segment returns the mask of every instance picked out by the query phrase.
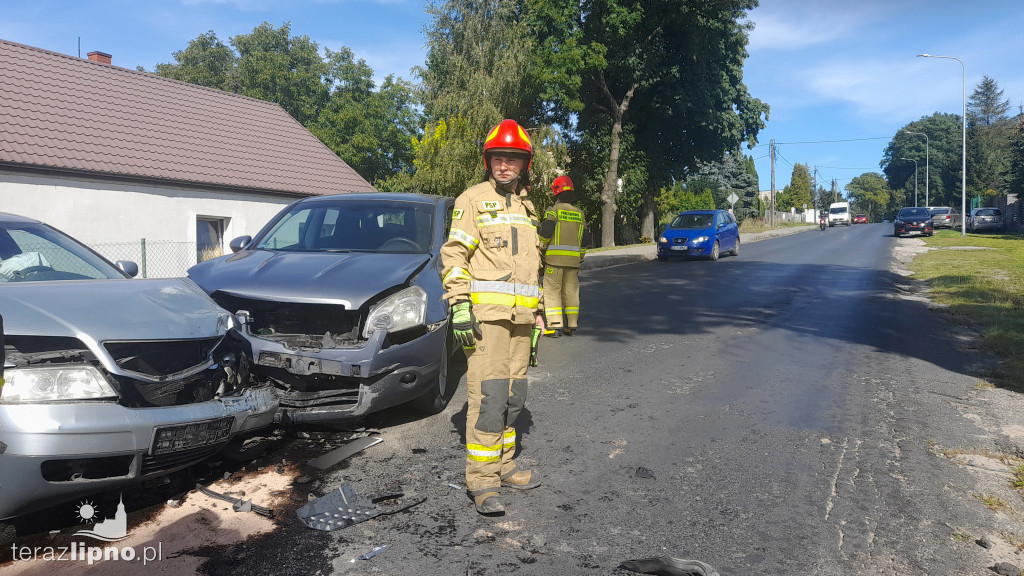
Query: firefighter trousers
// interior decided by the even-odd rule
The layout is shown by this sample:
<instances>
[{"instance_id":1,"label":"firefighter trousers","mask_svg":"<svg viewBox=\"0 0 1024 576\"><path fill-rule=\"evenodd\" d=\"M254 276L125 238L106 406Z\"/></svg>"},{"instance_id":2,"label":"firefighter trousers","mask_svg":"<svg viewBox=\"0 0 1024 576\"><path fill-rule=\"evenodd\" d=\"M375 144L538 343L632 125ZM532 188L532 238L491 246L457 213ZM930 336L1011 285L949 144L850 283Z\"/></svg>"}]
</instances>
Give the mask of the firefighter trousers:
<instances>
[{"instance_id":1,"label":"firefighter trousers","mask_svg":"<svg viewBox=\"0 0 1024 576\"><path fill-rule=\"evenodd\" d=\"M512 475L517 469L513 458L516 447L515 422L525 405L527 390L527 373L533 324L515 324L510 321L480 321L482 337L477 340L476 349L466 349L468 362L467 377L468 406L466 426L466 487L473 497L498 491L502 478Z\"/></svg>"},{"instance_id":2,"label":"firefighter trousers","mask_svg":"<svg viewBox=\"0 0 1024 576\"><path fill-rule=\"evenodd\" d=\"M549 266L545 266L545 273L543 279L543 284L545 308L545 320L548 329L555 329L566 328L573 329L577 328L579 311L579 268ZM563 313L565 317L565 324L563 324Z\"/></svg>"}]
</instances>

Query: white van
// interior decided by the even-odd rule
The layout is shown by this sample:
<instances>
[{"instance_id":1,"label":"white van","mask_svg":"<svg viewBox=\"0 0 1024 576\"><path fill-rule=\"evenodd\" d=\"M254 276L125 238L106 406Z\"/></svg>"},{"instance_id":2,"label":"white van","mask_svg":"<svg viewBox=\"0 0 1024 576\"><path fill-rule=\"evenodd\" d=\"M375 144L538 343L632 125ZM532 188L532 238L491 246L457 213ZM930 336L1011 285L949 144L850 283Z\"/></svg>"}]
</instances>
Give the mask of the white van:
<instances>
[{"instance_id":1,"label":"white van","mask_svg":"<svg viewBox=\"0 0 1024 576\"><path fill-rule=\"evenodd\" d=\"M836 202L830 204L829 211L829 225L830 227L842 224L847 226L851 225L852 221L849 202Z\"/></svg>"}]
</instances>

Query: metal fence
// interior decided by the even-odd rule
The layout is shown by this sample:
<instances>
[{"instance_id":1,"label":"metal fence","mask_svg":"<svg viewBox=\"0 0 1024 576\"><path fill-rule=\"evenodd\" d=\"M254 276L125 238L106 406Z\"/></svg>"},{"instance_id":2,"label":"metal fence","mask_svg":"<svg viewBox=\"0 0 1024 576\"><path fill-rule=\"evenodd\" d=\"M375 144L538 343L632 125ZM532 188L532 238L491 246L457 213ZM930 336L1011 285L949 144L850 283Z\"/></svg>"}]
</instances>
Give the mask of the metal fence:
<instances>
[{"instance_id":1,"label":"metal fence","mask_svg":"<svg viewBox=\"0 0 1024 576\"><path fill-rule=\"evenodd\" d=\"M119 260L131 260L139 265L138 277L145 278L185 277L189 268L199 262L213 257L220 256L222 252L219 248L198 250L196 242L154 241L143 238L134 242L105 243L90 245L91 248L112 262Z\"/></svg>"}]
</instances>

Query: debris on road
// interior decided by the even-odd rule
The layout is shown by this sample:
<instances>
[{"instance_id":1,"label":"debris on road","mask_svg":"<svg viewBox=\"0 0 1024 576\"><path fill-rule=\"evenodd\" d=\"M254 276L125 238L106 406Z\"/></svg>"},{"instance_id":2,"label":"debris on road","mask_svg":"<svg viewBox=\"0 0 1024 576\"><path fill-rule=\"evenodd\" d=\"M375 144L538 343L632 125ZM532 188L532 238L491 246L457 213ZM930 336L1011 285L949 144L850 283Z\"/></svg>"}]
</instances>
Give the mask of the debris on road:
<instances>
[{"instance_id":1,"label":"debris on road","mask_svg":"<svg viewBox=\"0 0 1024 576\"><path fill-rule=\"evenodd\" d=\"M621 563L620 568L645 574L652 574L662 576L720 576L718 571L709 565L701 561L666 557L653 557L642 559L631 560Z\"/></svg>"},{"instance_id":2,"label":"debris on road","mask_svg":"<svg viewBox=\"0 0 1024 576\"><path fill-rule=\"evenodd\" d=\"M635 475L639 478L643 478L654 479L655 477L654 473L650 469L641 466L636 469Z\"/></svg>"},{"instance_id":3,"label":"debris on road","mask_svg":"<svg viewBox=\"0 0 1024 576\"><path fill-rule=\"evenodd\" d=\"M235 512L253 512L268 518L273 518L273 510L260 506L251 504L251 500L245 501L222 494L209 489L201 484L196 484L196 488L204 494L210 497L231 503Z\"/></svg>"},{"instance_id":4,"label":"debris on road","mask_svg":"<svg viewBox=\"0 0 1024 576\"><path fill-rule=\"evenodd\" d=\"M1021 572L1021 569L1012 563L1004 562L1000 562L995 564L993 568L996 573L1002 576L1020 576Z\"/></svg>"},{"instance_id":5,"label":"debris on road","mask_svg":"<svg viewBox=\"0 0 1024 576\"><path fill-rule=\"evenodd\" d=\"M333 466L345 459L367 448L383 441L379 436L366 436L352 441L309 462L309 465L320 470L324 470Z\"/></svg>"},{"instance_id":6,"label":"debris on road","mask_svg":"<svg viewBox=\"0 0 1024 576\"><path fill-rule=\"evenodd\" d=\"M350 483L344 482L339 488L325 495L310 502L296 511L298 516L305 526L322 531L334 531L374 517L381 514L370 499L357 495Z\"/></svg>"},{"instance_id":7,"label":"debris on road","mask_svg":"<svg viewBox=\"0 0 1024 576\"><path fill-rule=\"evenodd\" d=\"M371 551L367 553L360 556L359 557L360 560L368 560L388 549L392 545L389 544L381 546L375 548Z\"/></svg>"}]
</instances>

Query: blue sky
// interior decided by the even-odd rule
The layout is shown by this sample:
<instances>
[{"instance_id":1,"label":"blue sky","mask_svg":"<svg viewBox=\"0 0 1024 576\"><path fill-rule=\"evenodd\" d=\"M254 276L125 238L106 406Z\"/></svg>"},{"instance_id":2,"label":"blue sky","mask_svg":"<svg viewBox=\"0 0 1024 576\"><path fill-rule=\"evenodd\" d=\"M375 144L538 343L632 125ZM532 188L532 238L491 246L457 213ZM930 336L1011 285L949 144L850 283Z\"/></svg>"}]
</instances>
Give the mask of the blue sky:
<instances>
[{"instance_id":1,"label":"blue sky","mask_svg":"<svg viewBox=\"0 0 1024 576\"><path fill-rule=\"evenodd\" d=\"M1024 6L1017 0L813 0L764 0L749 16L754 23L744 75L751 94L767 102L772 109L767 127L759 134L759 146L746 152L755 158L762 190L771 187L768 140L777 141L776 189L788 185L794 162L817 166L819 183L837 179L840 189L862 172L879 171L882 150L896 131L907 123L936 112L961 114L963 87L961 65L954 60L915 58L921 52L960 58L965 63L968 96L984 73L996 80L1014 109L1024 101L1024 53L1017 39L1024 28ZM303 34L333 50L347 45L382 78L389 72L412 80L411 68L425 62L423 27L428 21L422 0L163 0L148 3L131 0L2 0L0 38L72 55L83 54L96 50L112 54L114 65L152 69L157 63L174 61L171 54L199 35L212 29L223 42L266 21L277 27L290 20L293 34Z\"/></svg>"}]
</instances>

